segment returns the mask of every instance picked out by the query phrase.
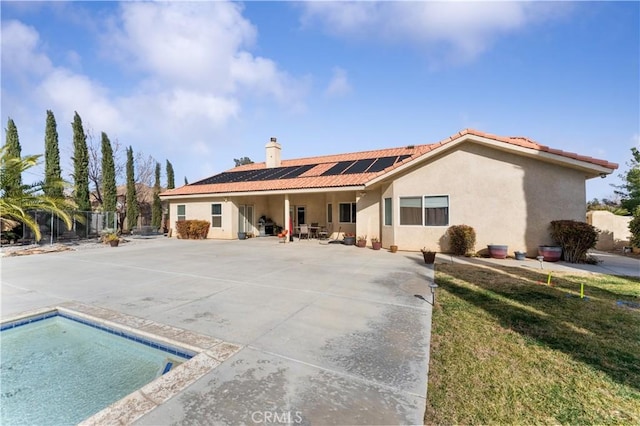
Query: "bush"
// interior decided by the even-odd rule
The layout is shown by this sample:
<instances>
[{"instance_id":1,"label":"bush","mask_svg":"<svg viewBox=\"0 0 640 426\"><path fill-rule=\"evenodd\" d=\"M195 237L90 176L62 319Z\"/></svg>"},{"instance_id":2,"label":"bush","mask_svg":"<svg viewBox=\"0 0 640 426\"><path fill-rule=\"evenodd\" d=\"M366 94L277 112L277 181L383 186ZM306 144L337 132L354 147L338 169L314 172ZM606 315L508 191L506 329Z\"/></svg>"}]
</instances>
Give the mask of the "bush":
<instances>
[{"instance_id":1,"label":"bush","mask_svg":"<svg viewBox=\"0 0 640 426\"><path fill-rule=\"evenodd\" d=\"M550 225L550 233L552 238L562 247L564 260L571 263L583 263L587 261L587 251L595 247L598 239L598 233L595 227L584 222L569 220L559 220L557 221L552 221Z\"/></svg>"},{"instance_id":2,"label":"bush","mask_svg":"<svg viewBox=\"0 0 640 426\"><path fill-rule=\"evenodd\" d=\"M447 231L450 242L450 248L453 254L460 255L465 255L474 251L474 248L476 240L476 234L474 229L470 226L462 224L464 225L456 225L449 227Z\"/></svg>"},{"instance_id":3,"label":"bush","mask_svg":"<svg viewBox=\"0 0 640 426\"><path fill-rule=\"evenodd\" d=\"M176 222L176 227L179 237L185 239L206 239L210 226L210 222L202 220L185 220Z\"/></svg>"},{"instance_id":4,"label":"bush","mask_svg":"<svg viewBox=\"0 0 640 426\"><path fill-rule=\"evenodd\" d=\"M630 242L633 247L640 247L640 207L637 207L635 211L632 219L629 224L629 229L631 233L631 237Z\"/></svg>"}]
</instances>

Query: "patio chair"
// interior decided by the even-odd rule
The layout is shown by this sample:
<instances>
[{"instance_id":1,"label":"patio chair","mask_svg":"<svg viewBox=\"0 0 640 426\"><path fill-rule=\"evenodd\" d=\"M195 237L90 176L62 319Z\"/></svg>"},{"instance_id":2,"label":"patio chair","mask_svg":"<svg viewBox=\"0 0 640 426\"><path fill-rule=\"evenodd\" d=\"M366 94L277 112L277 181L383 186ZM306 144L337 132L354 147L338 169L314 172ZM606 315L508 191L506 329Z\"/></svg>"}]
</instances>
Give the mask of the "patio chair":
<instances>
[{"instance_id":1,"label":"patio chair","mask_svg":"<svg viewBox=\"0 0 640 426\"><path fill-rule=\"evenodd\" d=\"M278 239L279 237L280 242L285 243L287 238L288 232L287 228L286 230L285 228L283 231L278 234Z\"/></svg>"},{"instance_id":2,"label":"patio chair","mask_svg":"<svg viewBox=\"0 0 640 426\"><path fill-rule=\"evenodd\" d=\"M309 230L309 226L305 224L301 224L299 228L298 237L300 239L304 238L309 239L309 235L310 231Z\"/></svg>"},{"instance_id":3,"label":"patio chair","mask_svg":"<svg viewBox=\"0 0 640 426\"><path fill-rule=\"evenodd\" d=\"M309 229L310 234L310 238L318 238L319 224L320 223L311 223L311 225Z\"/></svg>"}]
</instances>

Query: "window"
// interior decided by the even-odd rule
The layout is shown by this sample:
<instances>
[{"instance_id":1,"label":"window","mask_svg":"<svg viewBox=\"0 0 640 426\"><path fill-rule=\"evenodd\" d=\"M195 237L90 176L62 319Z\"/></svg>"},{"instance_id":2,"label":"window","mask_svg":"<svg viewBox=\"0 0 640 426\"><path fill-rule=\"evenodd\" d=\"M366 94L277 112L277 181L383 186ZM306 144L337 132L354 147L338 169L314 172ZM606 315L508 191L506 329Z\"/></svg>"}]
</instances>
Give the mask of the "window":
<instances>
[{"instance_id":1,"label":"window","mask_svg":"<svg viewBox=\"0 0 640 426\"><path fill-rule=\"evenodd\" d=\"M221 228L222 226L222 204L220 203L215 203L211 205L211 212L212 216L211 221L211 226L215 228Z\"/></svg>"},{"instance_id":2,"label":"window","mask_svg":"<svg viewBox=\"0 0 640 426\"><path fill-rule=\"evenodd\" d=\"M392 198L385 198L384 201L384 225L387 226L391 226L392 224Z\"/></svg>"},{"instance_id":3,"label":"window","mask_svg":"<svg viewBox=\"0 0 640 426\"><path fill-rule=\"evenodd\" d=\"M186 206L184 205L177 205L177 221L182 221L186 220Z\"/></svg>"},{"instance_id":4,"label":"window","mask_svg":"<svg viewBox=\"0 0 640 426\"><path fill-rule=\"evenodd\" d=\"M448 211L449 203L448 196L424 196L424 210L425 226L447 226L449 222Z\"/></svg>"},{"instance_id":5,"label":"window","mask_svg":"<svg viewBox=\"0 0 640 426\"><path fill-rule=\"evenodd\" d=\"M339 216L340 214L339 221L342 223L356 223L356 203L339 203Z\"/></svg>"},{"instance_id":6,"label":"window","mask_svg":"<svg viewBox=\"0 0 640 426\"><path fill-rule=\"evenodd\" d=\"M331 223L333 222L332 215L332 205L330 202L327 206L327 223Z\"/></svg>"},{"instance_id":7,"label":"window","mask_svg":"<svg viewBox=\"0 0 640 426\"><path fill-rule=\"evenodd\" d=\"M400 197L400 225L422 225L422 197Z\"/></svg>"}]
</instances>

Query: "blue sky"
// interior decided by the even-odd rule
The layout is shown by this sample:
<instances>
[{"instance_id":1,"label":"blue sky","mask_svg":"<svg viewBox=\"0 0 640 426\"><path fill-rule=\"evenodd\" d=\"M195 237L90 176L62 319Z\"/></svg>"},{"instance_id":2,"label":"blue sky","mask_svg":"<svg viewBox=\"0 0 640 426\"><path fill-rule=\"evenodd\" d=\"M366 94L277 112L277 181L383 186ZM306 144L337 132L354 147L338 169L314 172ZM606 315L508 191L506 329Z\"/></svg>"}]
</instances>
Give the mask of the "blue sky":
<instances>
[{"instance_id":1,"label":"blue sky","mask_svg":"<svg viewBox=\"0 0 640 426\"><path fill-rule=\"evenodd\" d=\"M640 2L454 2L296 2L164 2L2 2L2 120L15 119L24 154L43 153L46 109L52 109L57 119L65 179L71 171L71 121L76 110L97 144L102 130L114 141L161 162L172 161L178 185L186 178L191 182L233 167L233 158L247 156L256 161L264 161L264 145L274 136L282 143L284 159L437 142L467 127L506 136L526 136L542 144L619 163L623 172L632 146L640 147ZM605 179L587 181L587 199L613 196L612 183L619 183L617 173Z\"/></svg>"}]
</instances>

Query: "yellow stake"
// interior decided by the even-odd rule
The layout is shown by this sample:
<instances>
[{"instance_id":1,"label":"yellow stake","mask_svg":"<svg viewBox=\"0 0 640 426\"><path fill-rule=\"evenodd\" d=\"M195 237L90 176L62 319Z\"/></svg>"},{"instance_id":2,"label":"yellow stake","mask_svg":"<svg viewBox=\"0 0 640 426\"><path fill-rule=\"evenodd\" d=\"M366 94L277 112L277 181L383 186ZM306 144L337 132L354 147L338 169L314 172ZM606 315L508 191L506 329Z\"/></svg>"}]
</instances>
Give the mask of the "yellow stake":
<instances>
[{"instance_id":1,"label":"yellow stake","mask_svg":"<svg viewBox=\"0 0 640 426\"><path fill-rule=\"evenodd\" d=\"M584 298L584 283L581 283L581 287L580 296L582 298Z\"/></svg>"},{"instance_id":2,"label":"yellow stake","mask_svg":"<svg viewBox=\"0 0 640 426\"><path fill-rule=\"evenodd\" d=\"M551 273L549 273L548 276L547 285L549 285L550 287L551 283Z\"/></svg>"}]
</instances>

